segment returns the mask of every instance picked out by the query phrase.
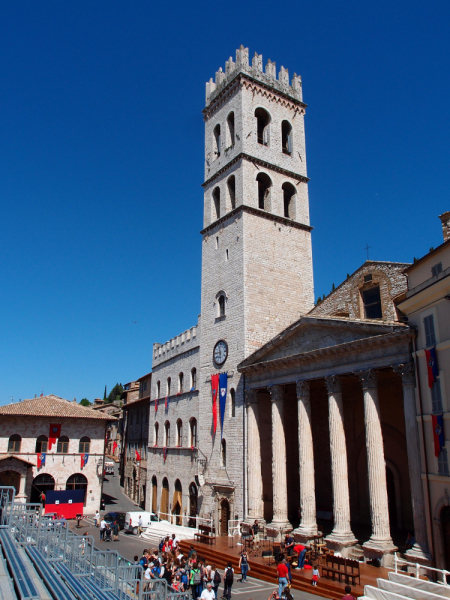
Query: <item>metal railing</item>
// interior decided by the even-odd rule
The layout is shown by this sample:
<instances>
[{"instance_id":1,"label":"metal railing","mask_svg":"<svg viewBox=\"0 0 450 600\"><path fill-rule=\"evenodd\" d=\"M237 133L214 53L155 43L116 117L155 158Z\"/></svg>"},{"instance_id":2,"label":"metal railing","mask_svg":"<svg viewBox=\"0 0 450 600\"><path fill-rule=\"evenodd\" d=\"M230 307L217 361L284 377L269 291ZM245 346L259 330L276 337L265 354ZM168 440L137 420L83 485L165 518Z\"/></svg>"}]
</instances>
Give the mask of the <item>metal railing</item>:
<instances>
[{"instance_id":1,"label":"metal railing","mask_svg":"<svg viewBox=\"0 0 450 600\"><path fill-rule=\"evenodd\" d=\"M431 572L432 576L431 580L448 587L447 578L450 574L450 571L444 569L440 569L429 566L423 565L419 563L413 563L406 560L398 557L397 553L394 553L394 570L397 574L399 567L405 566L414 568L414 574L416 578L420 578L420 570L427 571Z\"/></svg>"},{"instance_id":2,"label":"metal railing","mask_svg":"<svg viewBox=\"0 0 450 600\"><path fill-rule=\"evenodd\" d=\"M183 515L179 515L157 511L157 516L162 520L166 520L171 524L186 527L190 527L198 530L199 525L204 525L214 528L213 519L207 519L203 517Z\"/></svg>"},{"instance_id":3,"label":"metal railing","mask_svg":"<svg viewBox=\"0 0 450 600\"><path fill-rule=\"evenodd\" d=\"M77 535L70 530L66 520L54 520L41 514L41 507L37 504L26 504L14 502L14 487L0 487L0 524L11 543L17 546L29 545L35 547L41 557L50 567L59 565L69 570L71 574L89 589L99 589L108 593L119 600L189 600L189 592L177 592L170 587L164 579L152 579L148 581L143 578L143 570L141 565L133 563L114 551L109 550L98 550L94 545L94 537L87 535Z\"/></svg>"}]
</instances>

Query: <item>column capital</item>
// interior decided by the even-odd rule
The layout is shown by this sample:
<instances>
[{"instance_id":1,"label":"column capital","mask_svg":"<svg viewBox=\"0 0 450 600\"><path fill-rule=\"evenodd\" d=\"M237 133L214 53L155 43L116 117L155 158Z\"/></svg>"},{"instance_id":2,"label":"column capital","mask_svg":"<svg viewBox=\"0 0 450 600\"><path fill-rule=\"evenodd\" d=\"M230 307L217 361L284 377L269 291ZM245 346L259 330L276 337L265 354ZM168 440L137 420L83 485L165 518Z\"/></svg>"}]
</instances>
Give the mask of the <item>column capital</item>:
<instances>
[{"instance_id":1,"label":"column capital","mask_svg":"<svg viewBox=\"0 0 450 600\"><path fill-rule=\"evenodd\" d=\"M270 394L272 403L273 402L275 402L283 400L284 392L284 387L281 385L272 385L267 387Z\"/></svg>"},{"instance_id":2,"label":"column capital","mask_svg":"<svg viewBox=\"0 0 450 600\"><path fill-rule=\"evenodd\" d=\"M296 391L297 399L306 399L310 397L310 385L309 381L299 380L297 381L296 382Z\"/></svg>"},{"instance_id":3,"label":"column capital","mask_svg":"<svg viewBox=\"0 0 450 600\"><path fill-rule=\"evenodd\" d=\"M258 402L259 397L258 390L254 389L249 389L245 391L245 395L247 404L257 404Z\"/></svg>"},{"instance_id":4,"label":"column capital","mask_svg":"<svg viewBox=\"0 0 450 600\"><path fill-rule=\"evenodd\" d=\"M377 388L378 386L378 372L372 369L366 369L368 370L360 371L355 373L359 378L362 385L363 390Z\"/></svg>"},{"instance_id":5,"label":"column capital","mask_svg":"<svg viewBox=\"0 0 450 600\"><path fill-rule=\"evenodd\" d=\"M337 376L335 375L325 376L325 384L327 388L328 392L328 394L332 394L341 393L342 391L341 379Z\"/></svg>"},{"instance_id":6,"label":"column capital","mask_svg":"<svg viewBox=\"0 0 450 600\"><path fill-rule=\"evenodd\" d=\"M392 365L393 372L399 373L402 377L402 385L410 385L415 386L415 366L412 361L407 363L402 364L402 363L396 365Z\"/></svg>"}]
</instances>

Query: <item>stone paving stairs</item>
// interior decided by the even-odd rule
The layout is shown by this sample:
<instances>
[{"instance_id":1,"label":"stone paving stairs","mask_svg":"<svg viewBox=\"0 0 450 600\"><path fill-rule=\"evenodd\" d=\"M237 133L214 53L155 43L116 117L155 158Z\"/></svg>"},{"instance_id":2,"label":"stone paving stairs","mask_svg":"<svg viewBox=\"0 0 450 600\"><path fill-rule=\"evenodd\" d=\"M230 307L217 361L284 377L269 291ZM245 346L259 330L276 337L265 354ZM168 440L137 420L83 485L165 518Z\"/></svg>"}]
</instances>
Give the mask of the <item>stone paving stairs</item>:
<instances>
[{"instance_id":1,"label":"stone paving stairs","mask_svg":"<svg viewBox=\"0 0 450 600\"><path fill-rule=\"evenodd\" d=\"M390 572L387 579L377 579L377 587L366 585L364 589L364 596L359 600L442 600L442 598L450 598L450 587L409 576L405 574Z\"/></svg>"}]
</instances>

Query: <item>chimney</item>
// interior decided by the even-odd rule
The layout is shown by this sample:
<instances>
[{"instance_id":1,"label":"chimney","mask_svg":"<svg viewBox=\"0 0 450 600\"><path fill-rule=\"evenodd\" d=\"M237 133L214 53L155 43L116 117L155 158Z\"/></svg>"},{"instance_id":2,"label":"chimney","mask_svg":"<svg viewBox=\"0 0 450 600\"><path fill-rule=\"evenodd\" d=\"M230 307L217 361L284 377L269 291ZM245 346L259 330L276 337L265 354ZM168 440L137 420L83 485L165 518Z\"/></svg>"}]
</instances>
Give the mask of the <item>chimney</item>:
<instances>
[{"instance_id":1,"label":"chimney","mask_svg":"<svg viewBox=\"0 0 450 600\"><path fill-rule=\"evenodd\" d=\"M439 216L440 219L442 224L442 228L443 232L444 242L448 241L450 238L450 211L447 211L440 215Z\"/></svg>"}]
</instances>

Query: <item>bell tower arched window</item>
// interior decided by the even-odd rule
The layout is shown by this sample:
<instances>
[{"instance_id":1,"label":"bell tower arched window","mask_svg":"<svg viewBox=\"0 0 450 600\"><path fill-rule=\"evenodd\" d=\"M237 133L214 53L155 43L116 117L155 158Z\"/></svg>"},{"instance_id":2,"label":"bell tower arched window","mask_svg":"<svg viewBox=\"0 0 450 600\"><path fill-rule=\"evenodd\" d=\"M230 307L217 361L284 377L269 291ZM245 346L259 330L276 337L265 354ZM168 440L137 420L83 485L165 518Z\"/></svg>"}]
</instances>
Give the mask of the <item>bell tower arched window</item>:
<instances>
[{"instance_id":1,"label":"bell tower arched window","mask_svg":"<svg viewBox=\"0 0 450 600\"><path fill-rule=\"evenodd\" d=\"M213 195L214 213L214 217L217 219L221 218L220 217L220 188L216 187L213 192L212 197Z\"/></svg>"},{"instance_id":2,"label":"bell tower arched window","mask_svg":"<svg viewBox=\"0 0 450 600\"><path fill-rule=\"evenodd\" d=\"M257 108L255 111L255 115L257 122L257 141L261 144L267 146L269 143L269 133L270 115L265 109L261 108Z\"/></svg>"},{"instance_id":3,"label":"bell tower arched window","mask_svg":"<svg viewBox=\"0 0 450 600\"><path fill-rule=\"evenodd\" d=\"M236 207L235 188L236 185L235 180L235 176L233 175L228 178L227 183L228 192L230 203L231 210L232 210Z\"/></svg>"},{"instance_id":4,"label":"bell tower arched window","mask_svg":"<svg viewBox=\"0 0 450 600\"><path fill-rule=\"evenodd\" d=\"M179 390L177 391L181 394L183 393L184 377L184 376L183 372L180 372L179 375L179 386L178 384Z\"/></svg>"},{"instance_id":5,"label":"bell tower arched window","mask_svg":"<svg viewBox=\"0 0 450 600\"><path fill-rule=\"evenodd\" d=\"M192 391L196 390L197 386L197 372L195 366L191 371L191 391Z\"/></svg>"},{"instance_id":6,"label":"bell tower arched window","mask_svg":"<svg viewBox=\"0 0 450 600\"><path fill-rule=\"evenodd\" d=\"M233 146L235 143L235 123L234 112L232 112L228 115L227 119L228 135L228 141L230 146Z\"/></svg>"},{"instance_id":7,"label":"bell tower arched window","mask_svg":"<svg viewBox=\"0 0 450 600\"><path fill-rule=\"evenodd\" d=\"M213 138L214 146L214 159L218 158L220 156L221 144L221 129L220 124L217 124L214 129L214 134Z\"/></svg>"},{"instance_id":8,"label":"bell tower arched window","mask_svg":"<svg viewBox=\"0 0 450 600\"><path fill-rule=\"evenodd\" d=\"M272 182L269 176L265 173L259 173L256 178L258 183L258 208L265 210L269 210L270 202L270 194Z\"/></svg>"},{"instance_id":9,"label":"bell tower arched window","mask_svg":"<svg viewBox=\"0 0 450 600\"><path fill-rule=\"evenodd\" d=\"M292 153L292 127L288 121L284 120L282 123L282 151L284 154L291 155Z\"/></svg>"},{"instance_id":10,"label":"bell tower arched window","mask_svg":"<svg viewBox=\"0 0 450 600\"><path fill-rule=\"evenodd\" d=\"M296 190L294 186L289 182L285 182L282 186L283 191L284 207L284 216L287 218L294 219L295 215L295 200Z\"/></svg>"},{"instance_id":11,"label":"bell tower arched window","mask_svg":"<svg viewBox=\"0 0 450 600\"><path fill-rule=\"evenodd\" d=\"M170 376L167 380L167 386L166 395L170 397L171 389L171 379Z\"/></svg>"},{"instance_id":12,"label":"bell tower arched window","mask_svg":"<svg viewBox=\"0 0 450 600\"><path fill-rule=\"evenodd\" d=\"M224 439L222 439L221 446L221 465L222 467L226 467L227 463L226 448L226 440Z\"/></svg>"}]
</instances>

